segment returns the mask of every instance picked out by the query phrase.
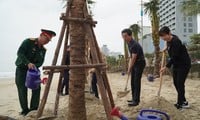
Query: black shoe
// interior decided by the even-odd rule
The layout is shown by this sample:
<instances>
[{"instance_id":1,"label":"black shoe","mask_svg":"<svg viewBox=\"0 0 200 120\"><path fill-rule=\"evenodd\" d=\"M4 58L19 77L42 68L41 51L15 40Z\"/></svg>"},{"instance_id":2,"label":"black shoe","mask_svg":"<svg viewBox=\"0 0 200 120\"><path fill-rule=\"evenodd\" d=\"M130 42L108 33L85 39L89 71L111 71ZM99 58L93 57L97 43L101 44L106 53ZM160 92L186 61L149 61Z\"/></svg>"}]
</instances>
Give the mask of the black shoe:
<instances>
[{"instance_id":1,"label":"black shoe","mask_svg":"<svg viewBox=\"0 0 200 120\"><path fill-rule=\"evenodd\" d=\"M127 102L133 102L133 100L127 100Z\"/></svg>"},{"instance_id":2,"label":"black shoe","mask_svg":"<svg viewBox=\"0 0 200 120\"><path fill-rule=\"evenodd\" d=\"M182 103L184 104L181 105L182 108L189 108L190 107L188 102L186 101Z\"/></svg>"},{"instance_id":3,"label":"black shoe","mask_svg":"<svg viewBox=\"0 0 200 120\"><path fill-rule=\"evenodd\" d=\"M95 95L96 98L99 99L99 96Z\"/></svg>"},{"instance_id":4,"label":"black shoe","mask_svg":"<svg viewBox=\"0 0 200 120\"><path fill-rule=\"evenodd\" d=\"M178 104L174 104L174 105L178 110L182 110L182 106Z\"/></svg>"},{"instance_id":5,"label":"black shoe","mask_svg":"<svg viewBox=\"0 0 200 120\"><path fill-rule=\"evenodd\" d=\"M178 105L178 103L174 104L175 107L179 106Z\"/></svg>"},{"instance_id":6,"label":"black shoe","mask_svg":"<svg viewBox=\"0 0 200 120\"><path fill-rule=\"evenodd\" d=\"M34 107L30 108L29 112L32 111L37 111L38 107Z\"/></svg>"},{"instance_id":7,"label":"black shoe","mask_svg":"<svg viewBox=\"0 0 200 120\"><path fill-rule=\"evenodd\" d=\"M22 110L24 111L20 112L20 115L26 116L30 111L31 110Z\"/></svg>"},{"instance_id":8,"label":"black shoe","mask_svg":"<svg viewBox=\"0 0 200 120\"><path fill-rule=\"evenodd\" d=\"M138 106L140 104L138 102L132 101L133 102L129 102L128 105L131 106Z\"/></svg>"}]
</instances>

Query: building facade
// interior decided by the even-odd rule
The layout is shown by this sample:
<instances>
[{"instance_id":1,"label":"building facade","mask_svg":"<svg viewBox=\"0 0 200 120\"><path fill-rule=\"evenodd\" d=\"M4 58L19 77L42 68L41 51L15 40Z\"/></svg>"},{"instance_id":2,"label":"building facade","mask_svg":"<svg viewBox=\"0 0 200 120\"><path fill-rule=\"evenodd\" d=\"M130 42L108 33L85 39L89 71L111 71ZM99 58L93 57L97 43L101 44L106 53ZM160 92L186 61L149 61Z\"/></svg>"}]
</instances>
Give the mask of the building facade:
<instances>
[{"instance_id":1,"label":"building facade","mask_svg":"<svg viewBox=\"0 0 200 120\"><path fill-rule=\"evenodd\" d=\"M195 16L188 16L184 15L184 14L181 9L181 3L185 0L161 0L160 3L159 8L160 24L160 28L164 26L168 26L171 29L172 33L178 35L181 40L185 43L188 43L190 40L190 36L197 33L197 15Z\"/></svg>"},{"instance_id":2,"label":"building facade","mask_svg":"<svg viewBox=\"0 0 200 120\"><path fill-rule=\"evenodd\" d=\"M108 56L110 52L110 50L109 50L107 45L103 45L101 48L101 52L106 56Z\"/></svg>"},{"instance_id":3,"label":"building facade","mask_svg":"<svg viewBox=\"0 0 200 120\"><path fill-rule=\"evenodd\" d=\"M148 33L150 34L146 34L143 36L143 50L146 55L146 53L150 54L154 53L155 48L154 47L152 37L152 33ZM162 49L164 48L164 41L162 40L160 40L160 45L159 43L160 49ZM140 45L142 42L140 41L139 41Z\"/></svg>"}]
</instances>

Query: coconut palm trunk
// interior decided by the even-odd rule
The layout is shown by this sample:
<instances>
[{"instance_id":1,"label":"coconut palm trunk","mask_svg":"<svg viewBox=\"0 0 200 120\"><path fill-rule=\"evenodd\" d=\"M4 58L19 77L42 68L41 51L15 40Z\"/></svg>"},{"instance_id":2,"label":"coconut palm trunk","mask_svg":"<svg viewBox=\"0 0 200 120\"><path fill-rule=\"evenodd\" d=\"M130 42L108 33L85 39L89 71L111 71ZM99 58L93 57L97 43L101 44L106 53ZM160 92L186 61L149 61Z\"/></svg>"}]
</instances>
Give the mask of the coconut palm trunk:
<instances>
[{"instance_id":1,"label":"coconut palm trunk","mask_svg":"<svg viewBox=\"0 0 200 120\"><path fill-rule=\"evenodd\" d=\"M160 55L160 45L159 47L160 42L159 35L158 36L159 27L159 23L158 19L159 20L157 16L154 16L154 17L151 24L152 24L153 28L152 26L152 35L154 47L154 57L155 61L154 66L154 75L159 75L160 65L160 60L161 62Z\"/></svg>"},{"instance_id":2,"label":"coconut palm trunk","mask_svg":"<svg viewBox=\"0 0 200 120\"><path fill-rule=\"evenodd\" d=\"M160 41L158 31L159 33L159 18L158 14L159 6L159 0L150 0L150 1L145 3L144 6L145 8L144 12L145 10L145 14L148 14L151 20L152 32L152 36L154 47L154 75L159 75L160 63L160 46L159 48Z\"/></svg>"},{"instance_id":3,"label":"coconut palm trunk","mask_svg":"<svg viewBox=\"0 0 200 120\"><path fill-rule=\"evenodd\" d=\"M68 120L84 120L88 119L86 117L85 98L84 92L85 86L85 82L86 76L83 68L79 69L71 69L70 72L69 92L69 103ZM85 52L85 31L82 23L75 22L71 22L70 25L70 45L71 49L70 54L70 64L75 65L81 64L85 64L86 63L85 58L86 53ZM71 9L70 13L71 17L78 18L82 18L84 17L83 10L86 1L84 0L73 0Z\"/></svg>"}]
</instances>

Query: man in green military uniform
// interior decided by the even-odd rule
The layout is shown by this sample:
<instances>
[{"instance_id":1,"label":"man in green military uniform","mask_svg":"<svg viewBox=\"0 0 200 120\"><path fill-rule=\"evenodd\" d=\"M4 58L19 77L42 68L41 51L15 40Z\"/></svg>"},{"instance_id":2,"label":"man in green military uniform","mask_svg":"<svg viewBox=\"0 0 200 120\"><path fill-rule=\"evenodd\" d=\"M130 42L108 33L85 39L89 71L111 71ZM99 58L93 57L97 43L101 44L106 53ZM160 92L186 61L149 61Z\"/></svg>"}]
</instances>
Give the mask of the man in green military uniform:
<instances>
[{"instance_id":1,"label":"man in green military uniform","mask_svg":"<svg viewBox=\"0 0 200 120\"><path fill-rule=\"evenodd\" d=\"M32 90L32 95L30 105L30 110L28 106L27 93L27 87L25 86L26 76L27 70L30 69L39 68L43 64L45 56L46 50L44 47L44 45L48 43L51 39L53 37L57 34L56 33L52 31L42 29L41 32L40 36L37 38L29 38L23 41L17 52L17 58L15 63L17 67L16 66L15 80L18 92L19 99L20 105L22 109L21 115L25 115L29 112L33 110L37 110L39 105L40 97L40 92L41 88L39 87L38 89L34 90Z\"/></svg>"}]
</instances>

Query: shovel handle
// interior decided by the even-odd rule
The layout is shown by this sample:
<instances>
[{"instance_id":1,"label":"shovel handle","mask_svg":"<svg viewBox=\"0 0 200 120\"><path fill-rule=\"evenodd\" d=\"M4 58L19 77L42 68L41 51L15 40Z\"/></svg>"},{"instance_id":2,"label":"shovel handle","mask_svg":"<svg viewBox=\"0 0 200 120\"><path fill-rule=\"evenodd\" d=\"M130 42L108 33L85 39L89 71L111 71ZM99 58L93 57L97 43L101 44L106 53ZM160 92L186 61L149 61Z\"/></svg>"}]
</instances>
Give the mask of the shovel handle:
<instances>
[{"instance_id":1,"label":"shovel handle","mask_svg":"<svg viewBox=\"0 0 200 120\"><path fill-rule=\"evenodd\" d=\"M130 74L128 74L128 75L125 86L125 91L127 91L128 82L129 80Z\"/></svg>"},{"instance_id":2,"label":"shovel handle","mask_svg":"<svg viewBox=\"0 0 200 120\"><path fill-rule=\"evenodd\" d=\"M161 89L163 80L163 73L161 71L160 76L160 83L158 93L157 95L160 96ZM165 56L166 58L165 54L165 50L162 54L162 57L161 68L164 67L165 63Z\"/></svg>"}]
</instances>

